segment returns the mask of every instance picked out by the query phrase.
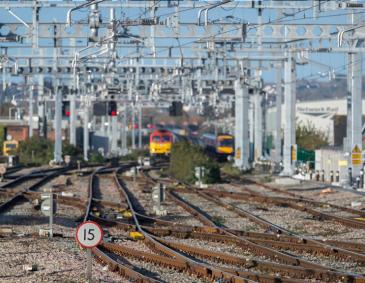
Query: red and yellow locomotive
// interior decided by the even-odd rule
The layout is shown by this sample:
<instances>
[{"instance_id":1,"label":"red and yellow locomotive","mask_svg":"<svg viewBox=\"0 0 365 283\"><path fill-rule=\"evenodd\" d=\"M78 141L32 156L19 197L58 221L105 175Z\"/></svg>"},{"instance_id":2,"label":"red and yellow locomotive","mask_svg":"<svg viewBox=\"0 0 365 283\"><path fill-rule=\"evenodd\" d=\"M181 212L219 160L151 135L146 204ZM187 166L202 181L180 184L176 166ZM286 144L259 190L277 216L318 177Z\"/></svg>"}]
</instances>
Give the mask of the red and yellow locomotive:
<instances>
[{"instance_id":1,"label":"red and yellow locomotive","mask_svg":"<svg viewBox=\"0 0 365 283\"><path fill-rule=\"evenodd\" d=\"M169 156L171 151L173 140L173 134L170 132L166 130L154 130L150 135L150 143L149 148L150 156L152 157L156 157Z\"/></svg>"}]
</instances>

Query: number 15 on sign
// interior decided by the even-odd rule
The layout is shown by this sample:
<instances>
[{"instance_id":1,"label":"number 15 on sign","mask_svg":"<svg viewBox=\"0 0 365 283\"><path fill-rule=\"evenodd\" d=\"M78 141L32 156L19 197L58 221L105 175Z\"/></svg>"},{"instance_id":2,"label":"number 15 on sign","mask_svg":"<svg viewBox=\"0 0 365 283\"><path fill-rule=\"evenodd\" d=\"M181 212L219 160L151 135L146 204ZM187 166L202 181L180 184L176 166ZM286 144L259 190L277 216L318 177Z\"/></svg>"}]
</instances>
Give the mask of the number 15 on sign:
<instances>
[{"instance_id":1,"label":"number 15 on sign","mask_svg":"<svg viewBox=\"0 0 365 283\"><path fill-rule=\"evenodd\" d=\"M87 271L86 271L88 283L92 281L92 273L91 266L92 268L91 252L91 248L95 247L100 244L102 240L103 234L102 228L96 222L90 221L89 221L81 223L77 228L76 233L76 241L84 248L88 249L87 254L88 259L87 266Z\"/></svg>"}]
</instances>

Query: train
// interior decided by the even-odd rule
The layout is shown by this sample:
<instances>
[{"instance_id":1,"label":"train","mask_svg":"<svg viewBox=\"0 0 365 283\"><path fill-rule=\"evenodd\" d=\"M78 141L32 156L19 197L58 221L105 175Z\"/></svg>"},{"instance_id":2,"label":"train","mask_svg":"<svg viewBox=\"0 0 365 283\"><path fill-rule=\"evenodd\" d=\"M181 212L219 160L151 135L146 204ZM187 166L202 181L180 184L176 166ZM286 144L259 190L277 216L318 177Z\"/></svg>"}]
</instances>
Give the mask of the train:
<instances>
[{"instance_id":1,"label":"train","mask_svg":"<svg viewBox=\"0 0 365 283\"><path fill-rule=\"evenodd\" d=\"M150 157L155 158L167 157L170 155L173 141L173 134L169 131L161 129L157 129L159 130L154 130L150 135L150 142L149 147Z\"/></svg>"},{"instance_id":2,"label":"train","mask_svg":"<svg viewBox=\"0 0 365 283\"><path fill-rule=\"evenodd\" d=\"M8 140L3 142L3 155L8 157L14 155L19 146L19 142L15 140Z\"/></svg>"},{"instance_id":3,"label":"train","mask_svg":"<svg viewBox=\"0 0 365 283\"><path fill-rule=\"evenodd\" d=\"M209 154L214 157L219 161L226 161L229 157L234 155L234 136L227 134L203 134L201 137L180 135L175 132L177 131L171 131L164 129L160 129L158 130L154 130L150 135L150 139L149 152L152 159L164 158L168 158L170 155L173 142L178 142L184 140L189 142L195 145L199 145Z\"/></svg>"},{"instance_id":4,"label":"train","mask_svg":"<svg viewBox=\"0 0 365 283\"><path fill-rule=\"evenodd\" d=\"M234 155L234 138L232 135L228 134L221 133L219 134L203 134L200 139L201 143L201 145L206 152L221 161L226 161L229 157Z\"/></svg>"}]
</instances>

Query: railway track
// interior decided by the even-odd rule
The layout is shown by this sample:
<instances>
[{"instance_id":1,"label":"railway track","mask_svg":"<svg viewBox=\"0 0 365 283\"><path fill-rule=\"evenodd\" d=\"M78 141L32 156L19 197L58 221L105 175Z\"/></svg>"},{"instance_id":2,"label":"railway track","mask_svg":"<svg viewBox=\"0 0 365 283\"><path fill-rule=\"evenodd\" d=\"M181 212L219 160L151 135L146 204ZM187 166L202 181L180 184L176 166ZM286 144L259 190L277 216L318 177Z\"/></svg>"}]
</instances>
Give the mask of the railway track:
<instances>
[{"instance_id":1,"label":"railway track","mask_svg":"<svg viewBox=\"0 0 365 283\"><path fill-rule=\"evenodd\" d=\"M69 167L63 167L51 170L47 170L48 174L46 174L38 180L34 182L30 185L15 191L6 191L5 188L10 189L16 187L20 183L24 182L30 178L33 178L33 172L28 176L18 178L6 184L1 189L1 193L5 193L3 194L11 197L0 205L0 213L1 213L10 209L14 206L19 202L23 200L27 199L27 193L36 192L38 188L46 183L53 178L54 178L70 169ZM39 178L38 176L35 178Z\"/></svg>"},{"instance_id":2,"label":"railway track","mask_svg":"<svg viewBox=\"0 0 365 283\"><path fill-rule=\"evenodd\" d=\"M205 218L192 208L188 209L206 225L193 227L144 215L136 211L136 200L124 182L119 179L116 169L99 168L91 174L88 193L88 199L73 197L58 197L57 201L61 203L74 206L85 211L84 220L94 220L106 227L113 227L125 231L139 231L144 237L143 243L154 253L133 249L128 246L112 243L104 243L92 251L98 260L108 265L109 270L118 272L125 277L138 282L165 282L161 279L146 273L138 267L138 262L142 263L148 262L153 265L172 269L176 272L187 273L204 281L217 280L224 282L276 282L299 283L309 279L330 282L365 282L364 278L360 275L342 272L296 258L291 255L283 254L272 248L279 248L289 245L295 245L297 249L314 250L320 253L331 252L322 247L320 243L306 241L284 231L279 234L271 234L242 231L219 227L210 221L209 217ZM235 245L243 249L251 250L256 254L263 254L267 256L272 251L271 257L274 262L256 259L246 259L231 253L217 251L209 248L209 243L215 242ZM95 189L98 177L102 173L109 174L108 180L112 180L117 187L121 203L108 199ZM132 220L111 220L96 216L93 210L95 206L99 211L106 208L121 209L128 209L132 215ZM337 246L342 246L355 254L365 247L359 244L331 241ZM28 198L37 198L40 193L29 190L23 194ZM175 239L196 239L197 245L180 242ZM122 172L132 165L127 165L118 170ZM198 242L207 243L205 247L199 247ZM171 190L169 194L172 199L175 191ZM180 198L177 202L184 202Z\"/></svg>"},{"instance_id":3,"label":"railway track","mask_svg":"<svg viewBox=\"0 0 365 283\"><path fill-rule=\"evenodd\" d=\"M288 242L277 241L274 235L269 236L270 239L263 239L268 236L261 235L261 239L257 240L256 238L256 243L269 244L275 247L281 247L290 245L290 242L294 242L296 238L297 244L295 248L308 250L312 249L313 252L320 253L335 255L338 257L338 255L347 257L347 259L351 258L352 256L356 256L358 260L363 260L363 254L356 253L363 247L357 246L357 243L352 243L347 246L354 249L356 251L345 250L341 250L341 248L330 246L327 244L320 242L309 241L306 239L301 239L292 234L288 234L288 236L286 236L286 240L291 240ZM214 227L218 229L223 229L216 226L214 222L209 219L206 215L194 207L190 205L176 195L173 191L169 191L169 195L180 205L189 211L194 216L198 218L203 223ZM330 243L341 245L341 243L334 241ZM255 242L255 238L251 236L250 241ZM256 233L255 237L261 234ZM222 234L218 236L222 238ZM346 246L345 242L342 246ZM275 243L279 243L276 246ZM269 223L264 223L267 225ZM279 227L275 227L276 229Z\"/></svg>"},{"instance_id":4,"label":"railway track","mask_svg":"<svg viewBox=\"0 0 365 283\"><path fill-rule=\"evenodd\" d=\"M229 282L257 282L254 280L248 279L237 275L232 272L228 272L192 259L170 248L166 245L161 243L162 239L151 234L144 230L140 224L135 212L128 190L123 182L121 182L115 172L115 181L118 187L123 194L125 199L132 214L133 221L137 231L143 234L145 243L153 250L162 255L143 255L144 260L148 259L159 265L180 270L193 274L198 277L202 277L208 279L208 280L215 279L223 280ZM125 270L122 274L127 274L126 266L119 266L105 258L105 252L104 255L98 257L109 265L112 265L112 269L118 270L121 269ZM115 253L122 253L126 250L111 244L102 244L101 248L103 248ZM84 220L91 219L98 220L98 218L93 217L87 213ZM97 248L95 254L96 256L100 255L101 249ZM134 250L134 258L138 253ZM90 190L92 196L92 186ZM142 278L139 280L148 280ZM90 211L90 205L89 206L88 211ZM90 198L90 203L92 203Z\"/></svg>"}]
</instances>

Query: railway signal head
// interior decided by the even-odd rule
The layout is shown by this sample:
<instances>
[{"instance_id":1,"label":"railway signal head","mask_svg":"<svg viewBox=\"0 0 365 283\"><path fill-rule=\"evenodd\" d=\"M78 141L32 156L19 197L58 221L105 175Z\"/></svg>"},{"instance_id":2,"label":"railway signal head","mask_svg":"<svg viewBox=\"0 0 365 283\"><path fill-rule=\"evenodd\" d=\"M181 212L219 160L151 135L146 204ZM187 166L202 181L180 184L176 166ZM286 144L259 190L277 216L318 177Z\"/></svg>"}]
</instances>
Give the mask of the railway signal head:
<instances>
[{"instance_id":1,"label":"railway signal head","mask_svg":"<svg viewBox=\"0 0 365 283\"><path fill-rule=\"evenodd\" d=\"M70 117L71 112L70 111L70 102L68 101L63 101L62 104L62 116L66 117Z\"/></svg>"},{"instance_id":2,"label":"railway signal head","mask_svg":"<svg viewBox=\"0 0 365 283\"><path fill-rule=\"evenodd\" d=\"M117 116L117 103L114 101L109 101L108 106L108 115L111 116Z\"/></svg>"}]
</instances>

